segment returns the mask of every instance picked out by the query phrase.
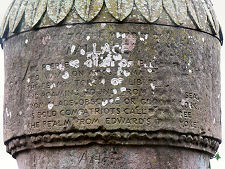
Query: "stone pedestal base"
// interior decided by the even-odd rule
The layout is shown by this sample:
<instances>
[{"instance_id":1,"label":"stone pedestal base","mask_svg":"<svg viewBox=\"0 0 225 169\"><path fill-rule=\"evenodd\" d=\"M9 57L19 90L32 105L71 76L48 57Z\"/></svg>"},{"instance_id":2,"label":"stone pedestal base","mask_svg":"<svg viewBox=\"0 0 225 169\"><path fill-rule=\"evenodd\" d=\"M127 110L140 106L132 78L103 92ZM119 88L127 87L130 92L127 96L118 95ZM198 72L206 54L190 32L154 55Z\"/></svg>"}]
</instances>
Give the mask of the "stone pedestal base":
<instances>
[{"instance_id":1,"label":"stone pedestal base","mask_svg":"<svg viewBox=\"0 0 225 169\"><path fill-rule=\"evenodd\" d=\"M110 146L93 145L89 146L86 146L70 148L59 148L37 149L24 152L18 154L17 158L19 169L76 169L141 169L203 169L207 169L208 167L210 156L199 151L195 151L186 149L160 146L153 147L133 146Z\"/></svg>"}]
</instances>

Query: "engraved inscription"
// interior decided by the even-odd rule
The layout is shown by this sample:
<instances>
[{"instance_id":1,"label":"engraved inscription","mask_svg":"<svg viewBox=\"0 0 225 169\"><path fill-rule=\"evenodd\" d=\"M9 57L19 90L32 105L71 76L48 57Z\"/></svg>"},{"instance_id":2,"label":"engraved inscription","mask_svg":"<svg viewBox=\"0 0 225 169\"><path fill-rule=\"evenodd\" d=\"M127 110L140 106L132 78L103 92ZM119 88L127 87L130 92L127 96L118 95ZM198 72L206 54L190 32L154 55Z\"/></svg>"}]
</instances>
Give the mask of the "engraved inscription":
<instances>
[{"instance_id":1,"label":"engraved inscription","mask_svg":"<svg viewBox=\"0 0 225 169\"><path fill-rule=\"evenodd\" d=\"M195 119L193 114L194 110L195 112L199 112L199 107L200 99L197 93L189 92L185 92L185 97L181 102L182 108L180 116L180 122L182 127L189 128L197 128L198 126L198 119Z\"/></svg>"},{"instance_id":2,"label":"engraved inscription","mask_svg":"<svg viewBox=\"0 0 225 169\"><path fill-rule=\"evenodd\" d=\"M24 107L19 107L19 111L23 112L28 117L24 122L24 130L28 133L32 133L38 131L60 131L66 129L74 129L81 130L101 128L105 130L114 130L119 129L141 131L148 131L166 129L170 130L171 123L181 131L188 129L199 131L201 126L200 124L201 120L196 115L207 109L203 107L202 94L197 90L197 86L193 86L195 79L189 79L192 75L198 73L196 69L192 67L192 63L191 50L184 51L184 54L175 56L171 52L171 56L163 56L163 49L158 49L159 35L149 36L149 30L120 32L116 30L105 30L94 31L89 34L83 33L77 35L77 39L66 43L63 50L60 48L58 53L52 54L47 52L37 60L24 61L22 83L24 91L22 95L16 86L16 81L20 76L18 72L7 73L7 85L8 95L7 100L14 100L20 94L26 103ZM50 34L43 45L45 47L52 40ZM14 59L10 61L10 68L16 66ZM170 44L165 40L160 40L167 44L168 49ZM190 81L190 86L186 81ZM13 111L8 108L8 112ZM6 108L11 106L6 105Z\"/></svg>"}]
</instances>

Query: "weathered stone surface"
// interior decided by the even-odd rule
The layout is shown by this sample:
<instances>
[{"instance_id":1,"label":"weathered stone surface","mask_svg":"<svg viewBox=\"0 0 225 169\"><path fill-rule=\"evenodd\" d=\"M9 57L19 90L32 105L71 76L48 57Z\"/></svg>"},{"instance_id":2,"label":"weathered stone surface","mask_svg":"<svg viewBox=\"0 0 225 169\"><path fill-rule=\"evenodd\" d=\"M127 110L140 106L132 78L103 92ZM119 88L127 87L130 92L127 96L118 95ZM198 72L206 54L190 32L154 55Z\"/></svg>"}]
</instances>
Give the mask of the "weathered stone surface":
<instances>
[{"instance_id":1,"label":"weathered stone surface","mask_svg":"<svg viewBox=\"0 0 225 169\"><path fill-rule=\"evenodd\" d=\"M175 139L175 145L179 146L180 135L190 136L191 144L186 147L203 150L213 154L216 148L212 148L213 141L217 142L221 139L220 126L220 87L219 58L220 44L218 40L207 34L185 29L168 27L131 24L122 25L110 24L97 24L56 27L24 33L9 39L5 43L6 82L5 87L5 112L4 116L5 124L5 143L14 138L22 138L26 135L42 137L44 133L48 135L51 143L64 132L66 139L59 142L68 142L68 145L87 144L91 142L102 143L94 137L101 137L103 141L110 135L104 132L109 132L117 144L141 144L145 145L156 144L152 140L157 139L158 135L154 136L155 133L161 135L162 139ZM67 133L71 133L71 137L77 138L88 137L87 141L70 143ZM33 141L27 138L23 142L28 142L23 149L29 149L33 147ZM202 136L202 144L195 145L194 136L200 144ZM140 142L132 137L141 138L147 141ZM168 144L167 140L162 143ZM37 144L38 147L44 144ZM210 141L205 143L205 139ZM125 139L125 143L121 137ZM13 151L13 147L9 151Z\"/></svg>"},{"instance_id":2,"label":"weathered stone surface","mask_svg":"<svg viewBox=\"0 0 225 169\"><path fill-rule=\"evenodd\" d=\"M42 0L15 0L10 7L7 13L1 28L1 37L6 38L16 33L19 33L37 28L41 28L51 26L72 24L90 22L98 23L99 22L129 22L163 24L173 26L181 26L186 28L197 29L206 32L215 36L222 42L223 40L220 27L211 3L210 0L136 0L60 0L48 0L50 1Z\"/></svg>"},{"instance_id":3,"label":"weathered stone surface","mask_svg":"<svg viewBox=\"0 0 225 169\"><path fill-rule=\"evenodd\" d=\"M18 160L18 164L20 169L29 168L124 168L207 168L209 159L217 150L221 141L220 86L220 46L222 42L222 33L211 4L208 0L203 1L183 0L164 0L160 1L150 0L115 0L111 1L95 0L48 0L17 0L12 3L3 25L2 35L5 53L5 91L4 114L4 140L8 152Z\"/></svg>"},{"instance_id":4,"label":"weathered stone surface","mask_svg":"<svg viewBox=\"0 0 225 169\"><path fill-rule=\"evenodd\" d=\"M208 169L209 159L208 155L199 153L201 152L181 149L177 149L166 147L154 147L126 146L128 147L120 146L100 146L94 145L92 146L87 146L75 148L67 148L63 149L59 148L51 149L31 150L30 152L23 152L18 155L17 159L19 168L34 169L32 168L65 169L71 168L88 169L153 169L181 169L185 168L192 169Z\"/></svg>"}]
</instances>

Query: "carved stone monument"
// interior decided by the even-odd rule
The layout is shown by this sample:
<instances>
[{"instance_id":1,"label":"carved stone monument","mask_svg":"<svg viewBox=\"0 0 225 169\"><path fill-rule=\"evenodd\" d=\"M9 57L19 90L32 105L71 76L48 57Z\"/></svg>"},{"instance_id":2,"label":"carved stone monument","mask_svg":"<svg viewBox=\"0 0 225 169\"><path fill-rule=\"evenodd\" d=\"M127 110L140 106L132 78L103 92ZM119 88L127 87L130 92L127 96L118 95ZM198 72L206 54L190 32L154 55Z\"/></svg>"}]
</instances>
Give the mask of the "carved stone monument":
<instances>
[{"instance_id":1,"label":"carved stone monument","mask_svg":"<svg viewBox=\"0 0 225 169\"><path fill-rule=\"evenodd\" d=\"M14 0L10 6L1 29L1 34L5 55L5 91L4 114L4 141L8 151L17 161L20 169L66 169L70 168L89 169L150 169L206 169L209 163L209 159L215 154L221 141L220 84L220 47L223 40L220 26L213 10L210 0Z\"/></svg>"}]
</instances>

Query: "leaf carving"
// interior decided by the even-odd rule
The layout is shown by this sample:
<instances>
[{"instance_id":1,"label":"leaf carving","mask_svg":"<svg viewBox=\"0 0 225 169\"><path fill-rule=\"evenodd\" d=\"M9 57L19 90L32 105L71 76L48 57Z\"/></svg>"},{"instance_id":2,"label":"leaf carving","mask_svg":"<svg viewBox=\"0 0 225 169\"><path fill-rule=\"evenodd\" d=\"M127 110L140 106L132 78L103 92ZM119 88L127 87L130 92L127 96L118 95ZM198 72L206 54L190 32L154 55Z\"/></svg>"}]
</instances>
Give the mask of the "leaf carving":
<instances>
[{"instance_id":1,"label":"leaf carving","mask_svg":"<svg viewBox=\"0 0 225 169\"><path fill-rule=\"evenodd\" d=\"M39 22L46 10L47 4L47 0L29 0L27 4L27 6L25 12L25 20L27 26L28 24L28 27L33 27Z\"/></svg>"},{"instance_id":2,"label":"leaf carving","mask_svg":"<svg viewBox=\"0 0 225 169\"><path fill-rule=\"evenodd\" d=\"M205 10L201 1L199 0L200 1L192 0L186 0L187 5L189 14L194 23L197 27L198 29L203 30L206 26L207 20L207 16Z\"/></svg>"},{"instance_id":3,"label":"leaf carving","mask_svg":"<svg viewBox=\"0 0 225 169\"><path fill-rule=\"evenodd\" d=\"M187 16L187 8L185 0L163 0L163 5L166 11L175 24L180 25L184 24L186 20Z\"/></svg>"},{"instance_id":4,"label":"leaf carving","mask_svg":"<svg viewBox=\"0 0 225 169\"><path fill-rule=\"evenodd\" d=\"M9 21L10 12L14 3L14 1L12 1L12 2L7 9L6 13L4 17L3 22L1 26L1 32L0 37L3 38L5 32L8 25Z\"/></svg>"},{"instance_id":5,"label":"leaf carving","mask_svg":"<svg viewBox=\"0 0 225 169\"><path fill-rule=\"evenodd\" d=\"M47 12L50 19L54 21L54 23L58 24L59 23L63 20L65 19L65 18L68 14L72 8L73 4L73 1L75 0L48 0L47 8Z\"/></svg>"},{"instance_id":6,"label":"leaf carving","mask_svg":"<svg viewBox=\"0 0 225 169\"><path fill-rule=\"evenodd\" d=\"M123 20L132 12L133 6L134 1L132 0L105 0L106 6L111 15L115 17L117 20L121 21Z\"/></svg>"},{"instance_id":7,"label":"leaf carving","mask_svg":"<svg viewBox=\"0 0 225 169\"><path fill-rule=\"evenodd\" d=\"M212 28L214 33L217 34L219 34L219 30L220 28L219 23L215 14L215 10L214 12L212 4L209 0L204 0L203 5L204 3L204 7L208 18L208 20Z\"/></svg>"},{"instance_id":8,"label":"leaf carving","mask_svg":"<svg viewBox=\"0 0 225 169\"><path fill-rule=\"evenodd\" d=\"M9 15L10 15L9 20L9 30L10 32L14 32L22 19L26 6L27 2L27 0L15 0L15 3L14 3Z\"/></svg>"},{"instance_id":9,"label":"leaf carving","mask_svg":"<svg viewBox=\"0 0 225 169\"><path fill-rule=\"evenodd\" d=\"M76 10L80 17L86 21L90 21L94 18L95 18L102 8L103 4L103 0L75 0L75 6Z\"/></svg>"},{"instance_id":10,"label":"leaf carving","mask_svg":"<svg viewBox=\"0 0 225 169\"><path fill-rule=\"evenodd\" d=\"M135 0L135 5L136 3L137 7L141 13L148 21L152 23L159 19L159 18L161 14L163 9L162 4L162 0Z\"/></svg>"}]
</instances>

